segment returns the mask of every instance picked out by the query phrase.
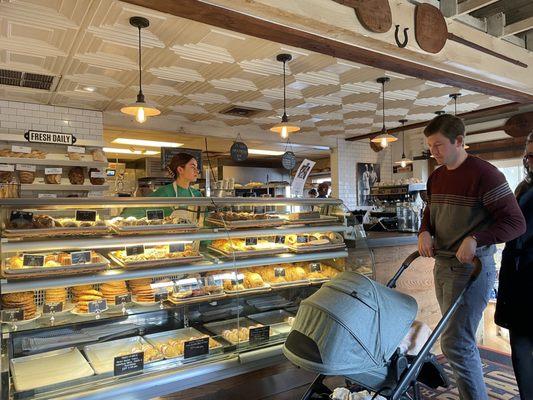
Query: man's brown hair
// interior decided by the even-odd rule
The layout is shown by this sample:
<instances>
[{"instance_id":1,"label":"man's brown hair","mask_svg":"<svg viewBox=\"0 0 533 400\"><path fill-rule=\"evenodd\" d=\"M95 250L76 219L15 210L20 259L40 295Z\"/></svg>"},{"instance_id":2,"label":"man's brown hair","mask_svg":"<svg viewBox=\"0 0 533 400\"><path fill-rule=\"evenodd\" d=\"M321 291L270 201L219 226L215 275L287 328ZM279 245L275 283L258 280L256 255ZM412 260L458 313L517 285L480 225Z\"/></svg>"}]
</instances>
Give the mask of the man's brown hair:
<instances>
[{"instance_id":1,"label":"man's brown hair","mask_svg":"<svg viewBox=\"0 0 533 400\"><path fill-rule=\"evenodd\" d=\"M424 130L424 135L428 137L439 132L440 132L449 139L452 144L455 143L457 136L465 136L465 126L462 120L459 118L450 114L444 114L436 117L431 120Z\"/></svg>"}]
</instances>

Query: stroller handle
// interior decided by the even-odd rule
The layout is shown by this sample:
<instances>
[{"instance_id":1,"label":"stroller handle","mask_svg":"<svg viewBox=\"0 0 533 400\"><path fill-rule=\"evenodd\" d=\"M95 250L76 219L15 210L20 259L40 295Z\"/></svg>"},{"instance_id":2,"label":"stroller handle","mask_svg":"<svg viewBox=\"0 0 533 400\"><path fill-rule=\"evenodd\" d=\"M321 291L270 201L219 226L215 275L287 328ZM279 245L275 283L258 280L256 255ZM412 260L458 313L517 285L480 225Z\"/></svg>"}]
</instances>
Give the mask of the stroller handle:
<instances>
[{"instance_id":1,"label":"stroller handle","mask_svg":"<svg viewBox=\"0 0 533 400\"><path fill-rule=\"evenodd\" d=\"M395 288L397 281L404 271L411 265L413 261L417 259L420 255L418 251L415 251L408 256L404 261L399 269L387 284L387 287L391 288ZM472 282L476 280L480 273L482 268L482 265L480 261L477 257L474 257L471 264L474 268L470 276L470 279ZM443 254L455 256L455 253L439 253Z\"/></svg>"}]
</instances>

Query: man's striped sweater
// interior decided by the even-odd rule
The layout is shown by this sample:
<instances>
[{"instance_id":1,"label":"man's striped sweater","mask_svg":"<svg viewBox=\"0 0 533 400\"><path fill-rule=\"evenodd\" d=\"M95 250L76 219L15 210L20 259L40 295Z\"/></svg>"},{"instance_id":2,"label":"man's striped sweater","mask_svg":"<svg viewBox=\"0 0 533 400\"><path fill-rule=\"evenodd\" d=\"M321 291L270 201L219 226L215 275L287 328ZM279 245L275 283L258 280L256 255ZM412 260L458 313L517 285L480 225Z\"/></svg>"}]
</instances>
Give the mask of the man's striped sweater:
<instances>
[{"instance_id":1,"label":"man's striped sweater","mask_svg":"<svg viewBox=\"0 0 533 400\"><path fill-rule=\"evenodd\" d=\"M425 209L420 232L429 231L434 237L434 246L436 251L456 252L465 236L475 235L478 247L509 241L521 235L525 230L525 221L517 202L504 176L498 169L488 162L473 156L469 155L459 167L453 170L449 170L444 166L438 168L430 176L427 183L428 205Z\"/></svg>"}]
</instances>

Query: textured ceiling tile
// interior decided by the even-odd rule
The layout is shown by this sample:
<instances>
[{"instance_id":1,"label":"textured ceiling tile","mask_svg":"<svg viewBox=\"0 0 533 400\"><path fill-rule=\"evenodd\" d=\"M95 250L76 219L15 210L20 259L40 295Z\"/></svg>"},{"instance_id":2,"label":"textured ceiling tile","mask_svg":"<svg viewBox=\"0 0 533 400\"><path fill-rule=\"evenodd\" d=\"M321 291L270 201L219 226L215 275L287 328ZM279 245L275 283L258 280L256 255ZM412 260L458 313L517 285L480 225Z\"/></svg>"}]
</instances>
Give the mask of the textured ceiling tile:
<instances>
[{"instance_id":1,"label":"textured ceiling tile","mask_svg":"<svg viewBox=\"0 0 533 400\"><path fill-rule=\"evenodd\" d=\"M148 71L155 76L162 79L178 82L203 82L205 79L196 71L192 69L184 68L173 66L166 67L150 68Z\"/></svg>"},{"instance_id":2,"label":"textured ceiling tile","mask_svg":"<svg viewBox=\"0 0 533 400\"><path fill-rule=\"evenodd\" d=\"M254 83L248 80L241 79L237 78L229 78L227 79L211 80L210 83L216 88L226 90L239 92L242 91L253 91L258 90Z\"/></svg>"},{"instance_id":3,"label":"textured ceiling tile","mask_svg":"<svg viewBox=\"0 0 533 400\"><path fill-rule=\"evenodd\" d=\"M195 44L191 43L183 45L175 45L170 48L182 58L202 63L231 63L235 61L226 49L202 43Z\"/></svg>"}]
</instances>

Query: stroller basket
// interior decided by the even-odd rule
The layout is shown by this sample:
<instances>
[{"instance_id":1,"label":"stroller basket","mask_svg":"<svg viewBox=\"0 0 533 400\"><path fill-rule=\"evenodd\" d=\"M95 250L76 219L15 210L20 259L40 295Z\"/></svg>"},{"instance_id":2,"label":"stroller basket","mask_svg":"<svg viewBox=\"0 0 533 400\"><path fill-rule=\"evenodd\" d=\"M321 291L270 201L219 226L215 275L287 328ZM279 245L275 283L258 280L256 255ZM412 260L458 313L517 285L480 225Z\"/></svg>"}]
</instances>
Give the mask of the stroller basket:
<instances>
[{"instance_id":1,"label":"stroller basket","mask_svg":"<svg viewBox=\"0 0 533 400\"><path fill-rule=\"evenodd\" d=\"M357 273L345 271L339 275L301 303L291 331L283 348L284 355L293 363L305 369L325 375L351 375L382 368L387 364L410 327L417 313L417 302L410 296L391 289Z\"/></svg>"}]
</instances>

